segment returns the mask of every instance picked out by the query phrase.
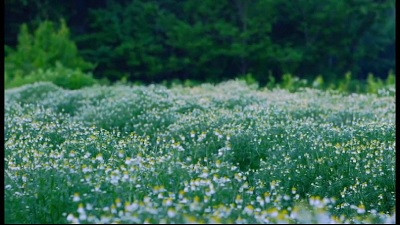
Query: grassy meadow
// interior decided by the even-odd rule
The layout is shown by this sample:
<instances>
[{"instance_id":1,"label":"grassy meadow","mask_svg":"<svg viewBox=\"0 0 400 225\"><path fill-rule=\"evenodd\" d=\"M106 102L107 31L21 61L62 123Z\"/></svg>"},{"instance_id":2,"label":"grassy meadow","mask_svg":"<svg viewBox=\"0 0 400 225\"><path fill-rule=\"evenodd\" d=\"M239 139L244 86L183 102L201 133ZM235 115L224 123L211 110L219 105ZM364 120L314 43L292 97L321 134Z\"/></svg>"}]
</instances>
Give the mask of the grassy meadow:
<instances>
[{"instance_id":1,"label":"grassy meadow","mask_svg":"<svg viewBox=\"0 0 400 225\"><path fill-rule=\"evenodd\" d=\"M66 90L46 81L5 90L5 223L395 223L395 87L380 90L377 94L344 94L332 90L326 91L304 88L292 93L283 89L258 88L236 80L213 85L205 84L194 87L175 86L170 88L160 85L136 86L120 85L88 87L76 90Z\"/></svg>"}]
</instances>

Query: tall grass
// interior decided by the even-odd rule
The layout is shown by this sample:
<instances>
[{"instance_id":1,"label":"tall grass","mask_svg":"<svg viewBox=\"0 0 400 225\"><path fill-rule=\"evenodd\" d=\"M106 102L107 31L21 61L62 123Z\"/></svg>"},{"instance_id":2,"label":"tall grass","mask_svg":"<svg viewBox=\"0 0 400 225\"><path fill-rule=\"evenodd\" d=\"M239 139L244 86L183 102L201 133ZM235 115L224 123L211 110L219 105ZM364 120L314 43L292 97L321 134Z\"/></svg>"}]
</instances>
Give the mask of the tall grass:
<instances>
[{"instance_id":1,"label":"tall grass","mask_svg":"<svg viewBox=\"0 0 400 225\"><path fill-rule=\"evenodd\" d=\"M66 90L49 83L38 83L8 90L5 99L5 217L7 223L109 223L113 222L134 223L186 223L195 222L218 223L270 223L287 222L292 223L333 222L394 223L395 197L395 99L393 90L382 90L375 94L348 94L304 88L293 93L280 89L259 89L238 81L231 81L216 85L205 84L191 88L179 86L168 89L161 85L133 86L90 87L78 90Z\"/></svg>"}]
</instances>

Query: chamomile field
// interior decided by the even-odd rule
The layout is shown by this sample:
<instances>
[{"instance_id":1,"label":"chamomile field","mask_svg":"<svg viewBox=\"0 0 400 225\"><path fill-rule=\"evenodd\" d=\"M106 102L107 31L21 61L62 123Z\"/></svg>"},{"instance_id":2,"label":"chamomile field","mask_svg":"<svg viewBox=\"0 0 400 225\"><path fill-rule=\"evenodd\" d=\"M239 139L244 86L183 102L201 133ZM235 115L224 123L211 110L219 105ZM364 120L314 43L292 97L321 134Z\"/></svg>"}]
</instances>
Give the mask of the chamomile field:
<instances>
[{"instance_id":1,"label":"chamomile field","mask_svg":"<svg viewBox=\"0 0 400 225\"><path fill-rule=\"evenodd\" d=\"M337 92L303 89L293 93L280 89L269 90L247 85L239 81L229 81L216 85L206 84L190 88L178 86L169 89L161 85L139 86L97 86L76 90L68 90L43 82L12 89L5 91L5 223L395 223L395 89L385 89L376 94L341 94Z\"/></svg>"}]
</instances>

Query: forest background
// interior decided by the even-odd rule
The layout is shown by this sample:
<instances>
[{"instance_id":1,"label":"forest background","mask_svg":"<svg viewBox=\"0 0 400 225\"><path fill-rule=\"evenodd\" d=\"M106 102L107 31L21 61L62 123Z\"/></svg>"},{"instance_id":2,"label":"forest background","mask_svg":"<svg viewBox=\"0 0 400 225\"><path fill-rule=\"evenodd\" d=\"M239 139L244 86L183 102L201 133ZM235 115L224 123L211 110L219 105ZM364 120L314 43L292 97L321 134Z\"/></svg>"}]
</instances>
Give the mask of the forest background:
<instances>
[{"instance_id":1,"label":"forest background","mask_svg":"<svg viewBox=\"0 0 400 225\"><path fill-rule=\"evenodd\" d=\"M5 77L6 89L42 80L48 80L66 88L75 89L96 83L130 82L142 84L154 83L194 85L204 82L214 83L237 78L268 87L279 86L294 90L299 87L332 88L344 91L375 92L385 84L394 84L395 62L395 0L300 0L296 1L278 0L204 0L200 1L194 0L136 0L132 1L122 0L72 0L68 1L50 0L5 0Z\"/></svg>"}]
</instances>

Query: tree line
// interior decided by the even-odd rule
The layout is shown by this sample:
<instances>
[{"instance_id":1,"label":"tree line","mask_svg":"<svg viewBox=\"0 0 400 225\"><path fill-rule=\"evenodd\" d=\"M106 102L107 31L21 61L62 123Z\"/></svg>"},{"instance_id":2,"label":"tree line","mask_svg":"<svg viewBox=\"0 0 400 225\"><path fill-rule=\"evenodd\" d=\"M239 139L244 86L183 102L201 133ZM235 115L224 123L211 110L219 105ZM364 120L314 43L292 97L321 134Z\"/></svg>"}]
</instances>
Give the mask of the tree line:
<instances>
[{"instance_id":1,"label":"tree line","mask_svg":"<svg viewBox=\"0 0 400 225\"><path fill-rule=\"evenodd\" d=\"M155 82L172 79L189 79L201 81L219 81L249 74L262 84L266 84L270 78L281 79L283 74L293 74L301 78L312 79L321 76L328 81L342 78L349 72L359 79L365 79L370 72L381 77L386 77L389 71L395 69L395 0L300 0L296 1L278 0L187 0L183 1L177 0L88 0L84 1L74 0L67 1L49 0L7 0L5 4L5 45L14 49L18 43L18 35L22 24L26 23L26 29L33 30L46 20L58 23L63 18L71 31L71 37L76 44L80 55L83 59L93 64L93 74L98 78L106 78L112 81L123 79L134 81Z\"/></svg>"}]
</instances>

